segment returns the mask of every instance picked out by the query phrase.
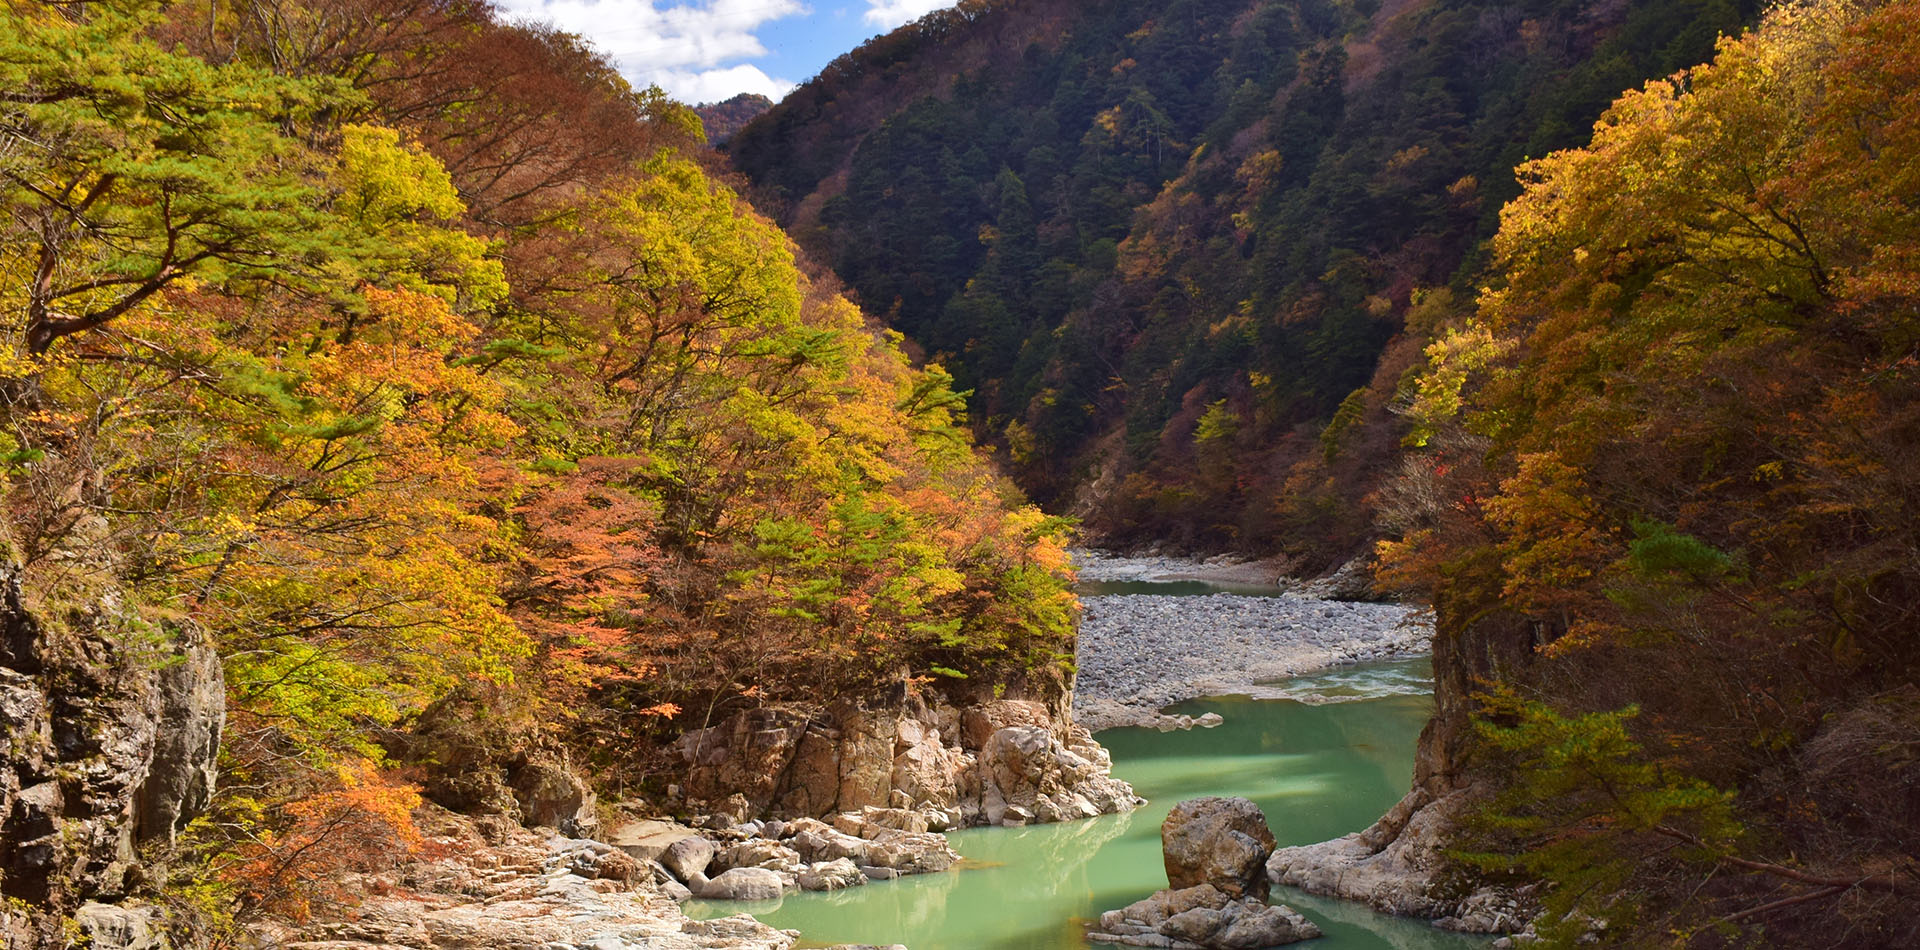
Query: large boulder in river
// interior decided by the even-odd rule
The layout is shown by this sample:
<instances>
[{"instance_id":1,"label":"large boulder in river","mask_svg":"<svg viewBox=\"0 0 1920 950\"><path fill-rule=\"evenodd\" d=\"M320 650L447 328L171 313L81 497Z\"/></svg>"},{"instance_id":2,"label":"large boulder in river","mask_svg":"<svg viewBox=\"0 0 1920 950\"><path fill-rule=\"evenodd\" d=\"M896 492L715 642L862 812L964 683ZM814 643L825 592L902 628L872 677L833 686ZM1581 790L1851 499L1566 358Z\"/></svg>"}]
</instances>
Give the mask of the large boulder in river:
<instances>
[{"instance_id":1,"label":"large boulder in river","mask_svg":"<svg viewBox=\"0 0 1920 950\"><path fill-rule=\"evenodd\" d=\"M1245 798L1206 797L1184 801L1175 806L1163 823L1161 833L1164 862L1170 887L1177 890L1209 883L1231 898L1252 897L1264 900L1269 890L1265 862L1277 843L1260 808Z\"/></svg>"},{"instance_id":2,"label":"large boulder in river","mask_svg":"<svg viewBox=\"0 0 1920 950\"><path fill-rule=\"evenodd\" d=\"M932 873L947 870L960 860L959 855L949 847L944 835L936 833L887 830L871 840L866 852L864 865L896 871L900 874Z\"/></svg>"},{"instance_id":3,"label":"large boulder in river","mask_svg":"<svg viewBox=\"0 0 1920 950\"><path fill-rule=\"evenodd\" d=\"M1288 907L1268 905L1263 900L1247 897L1233 898L1208 883L1189 888L1163 891L1120 910L1105 912L1088 938L1095 942L1185 950L1252 950L1288 944L1321 936L1319 928Z\"/></svg>"},{"instance_id":4,"label":"large boulder in river","mask_svg":"<svg viewBox=\"0 0 1920 950\"><path fill-rule=\"evenodd\" d=\"M839 858L833 860L812 864L797 875L797 885L804 891L830 891L865 885L868 878L851 859Z\"/></svg>"},{"instance_id":5,"label":"large boulder in river","mask_svg":"<svg viewBox=\"0 0 1920 950\"><path fill-rule=\"evenodd\" d=\"M797 873L806 866L794 849L775 841L759 838L752 838L747 840L730 844L718 851L709 867L720 871L744 867L753 867L788 873Z\"/></svg>"}]
</instances>

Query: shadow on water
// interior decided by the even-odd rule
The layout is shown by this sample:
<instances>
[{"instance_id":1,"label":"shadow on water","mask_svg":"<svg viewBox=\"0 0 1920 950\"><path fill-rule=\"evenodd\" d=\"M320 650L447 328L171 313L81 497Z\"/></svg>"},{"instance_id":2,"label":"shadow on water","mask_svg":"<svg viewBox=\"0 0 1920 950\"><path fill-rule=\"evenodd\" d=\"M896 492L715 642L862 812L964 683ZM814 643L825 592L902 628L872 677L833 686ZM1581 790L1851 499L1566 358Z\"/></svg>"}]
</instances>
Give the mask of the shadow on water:
<instances>
[{"instance_id":1,"label":"shadow on water","mask_svg":"<svg viewBox=\"0 0 1920 950\"><path fill-rule=\"evenodd\" d=\"M1115 770L1151 802L1132 814L1020 829L973 829L952 834L952 844L969 862L960 869L827 894L792 894L773 906L691 902L686 909L696 917L751 912L775 927L799 929L815 947L845 942L906 945L913 950L1078 950L1085 947L1084 923L1166 886L1157 832L1168 810L1181 799L1204 795L1241 795L1261 805L1282 846L1320 841L1366 827L1402 796L1410 783L1414 744L1431 708L1430 697L1385 691L1383 698L1317 704L1224 697L1182 704L1173 711L1190 714L1218 711L1227 721L1217 729L1167 733L1135 728L1109 730L1098 737L1113 752ZM1422 922L1386 917L1354 905L1288 892L1275 895L1321 925L1328 937L1308 945L1319 950L1483 950L1489 941L1441 932ZM1386 682L1425 675L1417 659L1339 670L1343 690L1360 671ZM1311 680L1289 684L1309 690L1317 687Z\"/></svg>"}]
</instances>

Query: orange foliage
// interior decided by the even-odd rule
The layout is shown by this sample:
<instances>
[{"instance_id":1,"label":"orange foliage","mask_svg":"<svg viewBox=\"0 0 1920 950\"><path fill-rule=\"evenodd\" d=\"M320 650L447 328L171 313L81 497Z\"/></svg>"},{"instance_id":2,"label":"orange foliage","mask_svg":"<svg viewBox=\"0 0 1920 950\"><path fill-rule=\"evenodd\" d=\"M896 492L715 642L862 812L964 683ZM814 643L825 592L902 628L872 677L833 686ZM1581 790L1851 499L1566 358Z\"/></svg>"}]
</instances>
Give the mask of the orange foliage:
<instances>
[{"instance_id":1,"label":"orange foliage","mask_svg":"<svg viewBox=\"0 0 1920 950\"><path fill-rule=\"evenodd\" d=\"M224 875L236 888L246 913L283 915L302 921L317 904L352 904L354 892L348 873L378 870L419 849L423 840L410 815L421 802L418 787L394 781L363 760L342 765L332 787L281 805L285 829L277 833L267 833L238 851Z\"/></svg>"}]
</instances>

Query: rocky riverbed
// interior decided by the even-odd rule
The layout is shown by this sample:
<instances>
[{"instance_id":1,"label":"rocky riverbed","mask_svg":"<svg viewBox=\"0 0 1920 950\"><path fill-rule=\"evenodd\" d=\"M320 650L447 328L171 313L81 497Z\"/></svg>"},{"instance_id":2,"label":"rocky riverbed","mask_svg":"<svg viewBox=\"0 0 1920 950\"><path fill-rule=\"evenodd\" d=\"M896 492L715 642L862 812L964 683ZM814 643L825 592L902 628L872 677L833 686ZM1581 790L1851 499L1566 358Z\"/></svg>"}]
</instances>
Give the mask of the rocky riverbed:
<instances>
[{"instance_id":1,"label":"rocky riverbed","mask_svg":"<svg viewBox=\"0 0 1920 950\"><path fill-rule=\"evenodd\" d=\"M1285 678L1337 666L1424 652L1430 646L1431 626L1423 612L1404 605L1333 600L1290 591L1276 596L1119 594L1086 598L1077 654L1079 672L1074 701L1075 722L1092 730L1128 725L1164 725L1167 719L1157 711L1168 704L1208 695L1245 694L1260 698L1290 698L1284 687L1271 684ZM1147 581L1198 580L1228 583L1275 583L1271 562L1190 561L1168 558L1124 558L1088 553L1075 553L1082 581Z\"/></svg>"}]
</instances>

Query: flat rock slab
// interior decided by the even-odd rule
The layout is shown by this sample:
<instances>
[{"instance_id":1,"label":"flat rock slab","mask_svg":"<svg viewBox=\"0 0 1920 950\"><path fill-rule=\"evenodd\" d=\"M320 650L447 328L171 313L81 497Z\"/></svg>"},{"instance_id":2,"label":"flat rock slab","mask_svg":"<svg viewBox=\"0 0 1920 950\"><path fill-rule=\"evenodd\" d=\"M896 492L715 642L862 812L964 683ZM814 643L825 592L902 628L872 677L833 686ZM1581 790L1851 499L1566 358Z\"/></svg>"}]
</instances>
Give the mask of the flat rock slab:
<instances>
[{"instance_id":1,"label":"flat rock slab","mask_svg":"<svg viewBox=\"0 0 1920 950\"><path fill-rule=\"evenodd\" d=\"M682 839L697 836L698 832L691 828L672 821L649 819L622 823L604 835L604 841L643 861L659 860L669 847Z\"/></svg>"}]
</instances>

